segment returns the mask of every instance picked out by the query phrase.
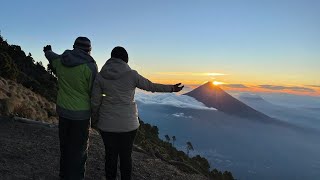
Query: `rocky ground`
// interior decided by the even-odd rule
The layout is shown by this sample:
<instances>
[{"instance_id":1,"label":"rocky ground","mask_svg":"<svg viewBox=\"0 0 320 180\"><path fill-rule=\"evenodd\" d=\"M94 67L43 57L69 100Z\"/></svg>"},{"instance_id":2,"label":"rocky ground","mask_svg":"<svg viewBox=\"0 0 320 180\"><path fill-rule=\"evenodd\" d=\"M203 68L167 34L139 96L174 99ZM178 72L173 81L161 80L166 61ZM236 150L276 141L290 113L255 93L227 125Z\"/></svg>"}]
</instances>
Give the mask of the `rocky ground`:
<instances>
[{"instance_id":1,"label":"rocky ground","mask_svg":"<svg viewBox=\"0 0 320 180\"><path fill-rule=\"evenodd\" d=\"M9 118L0 117L0 179L3 180L29 179L36 180L45 180L58 179L59 163L59 151L58 128L37 124L29 124L18 122ZM179 179L183 180L194 179L206 179L205 177L195 174L189 174L182 172L175 167L160 160L152 157L146 154L133 151L133 179L164 180ZM90 132L90 142L89 155L87 165L86 179L93 179L97 180L104 179L104 149L102 140L96 132Z\"/></svg>"}]
</instances>

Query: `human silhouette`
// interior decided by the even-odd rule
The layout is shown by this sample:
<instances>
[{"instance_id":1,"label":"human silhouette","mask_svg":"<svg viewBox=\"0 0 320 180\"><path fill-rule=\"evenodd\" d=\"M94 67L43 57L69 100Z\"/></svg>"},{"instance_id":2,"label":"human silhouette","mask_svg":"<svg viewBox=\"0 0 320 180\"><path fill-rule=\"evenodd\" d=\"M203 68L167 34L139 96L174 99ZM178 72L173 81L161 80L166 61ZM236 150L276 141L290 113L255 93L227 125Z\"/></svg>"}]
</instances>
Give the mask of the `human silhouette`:
<instances>
[{"instance_id":1,"label":"human silhouette","mask_svg":"<svg viewBox=\"0 0 320 180\"><path fill-rule=\"evenodd\" d=\"M87 158L88 142L88 136L89 132L91 111L90 100L92 85L97 73L97 66L95 60L90 56L91 48L91 43L89 39L85 37L79 37L74 41L73 50L66 50L61 56L53 52L50 44L44 47L45 56L49 61L56 73L58 81L58 92L57 96L56 109L59 116L59 130L60 150L61 154L60 159L60 171L59 175L61 179L72 180L77 180L84 179L85 173L85 166Z\"/></svg>"},{"instance_id":2,"label":"human silhouette","mask_svg":"<svg viewBox=\"0 0 320 180\"><path fill-rule=\"evenodd\" d=\"M120 160L120 164L121 180L130 180L132 171L132 160L131 156L134 139L139 126L137 106L134 100L134 96L136 88L153 92L177 92L182 90L181 83L174 85L167 85L154 83L143 77L136 71L131 69L128 64L128 52L122 47L117 46L111 51L111 57L105 64L95 79L91 99L93 118L92 123L93 127L99 130L105 146L105 162L106 180L116 180L118 156Z\"/></svg>"}]
</instances>

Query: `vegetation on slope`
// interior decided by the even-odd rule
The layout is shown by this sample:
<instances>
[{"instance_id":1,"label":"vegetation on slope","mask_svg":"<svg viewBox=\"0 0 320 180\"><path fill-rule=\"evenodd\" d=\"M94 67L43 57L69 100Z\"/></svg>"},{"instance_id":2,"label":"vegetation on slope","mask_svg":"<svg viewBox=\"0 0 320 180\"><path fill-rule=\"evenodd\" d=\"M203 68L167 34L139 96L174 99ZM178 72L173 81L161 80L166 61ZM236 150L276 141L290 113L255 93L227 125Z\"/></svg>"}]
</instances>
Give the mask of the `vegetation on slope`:
<instances>
[{"instance_id":1,"label":"vegetation on slope","mask_svg":"<svg viewBox=\"0 0 320 180\"><path fill-rule=\"evenodd\" d=\"M30 52L27 56L20 46L14 45L9 45L6 40L5 41L1 35L0 38L0 76L7 79L13 80L19 83L37 93L41 95L50 101L55 102L57 91L57 87L56 83L57 81L56 77L47 71L43 66L41 62L35 62Z\"/></svg>"}]
</instances>

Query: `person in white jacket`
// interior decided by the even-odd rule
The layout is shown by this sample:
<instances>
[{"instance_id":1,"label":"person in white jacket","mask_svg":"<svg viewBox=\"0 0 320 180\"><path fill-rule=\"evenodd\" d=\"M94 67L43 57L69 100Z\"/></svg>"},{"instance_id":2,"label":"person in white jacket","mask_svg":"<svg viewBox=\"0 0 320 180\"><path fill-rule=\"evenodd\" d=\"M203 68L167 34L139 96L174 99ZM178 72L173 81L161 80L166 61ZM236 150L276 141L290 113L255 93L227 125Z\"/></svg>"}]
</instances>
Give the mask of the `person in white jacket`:
<instances>
[{"instance_id":1,"label":"person in white jacket","mask_svg":"<svg viewBox=\"0 0 320 180\"><path fill-rule=\"evenodd\" d=\"M180 83L173 85L156 84L143 77L136 71L131 69L128 64L128 55L126 50L122 47L117 46L111 51L111 57L105 64L97 75L93 85L91 100L92 116L92 127L99 130L105 145L105 163L106 179L116 179L118 155L120 159L121 180L131 179L132 167L132 160L131 156L133 143L139 125L137 105L134 100L135 89L137 88L153 92L178 92L182 90L184 86Z\"/></svg>"}]
</instances>

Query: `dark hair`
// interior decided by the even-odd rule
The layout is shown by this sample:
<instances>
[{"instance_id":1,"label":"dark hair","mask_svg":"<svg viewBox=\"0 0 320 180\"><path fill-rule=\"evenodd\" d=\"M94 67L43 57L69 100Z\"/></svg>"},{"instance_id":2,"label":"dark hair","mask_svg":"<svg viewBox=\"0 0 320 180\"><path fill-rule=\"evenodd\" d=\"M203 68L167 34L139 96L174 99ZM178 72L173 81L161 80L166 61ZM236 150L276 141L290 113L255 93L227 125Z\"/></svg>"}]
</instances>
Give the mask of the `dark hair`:
<instances>
[{"instance_id":1,"label":"dark hair","mask_svg":"<svg viewBox=\"0 0 320 180\"><path fill-rule=\"evenodd\" d=\"M111 53L111 57L113 58L117 58L121 59L125 62L128 63L128 54L126 50L122 47L120 46L118 46L114 48Z\"/></svg>"}]
</instances>

